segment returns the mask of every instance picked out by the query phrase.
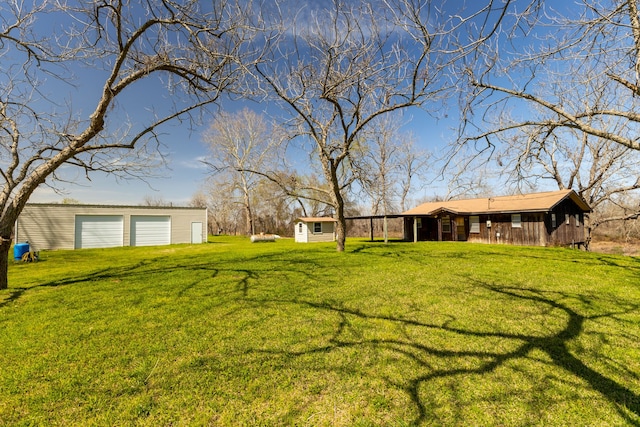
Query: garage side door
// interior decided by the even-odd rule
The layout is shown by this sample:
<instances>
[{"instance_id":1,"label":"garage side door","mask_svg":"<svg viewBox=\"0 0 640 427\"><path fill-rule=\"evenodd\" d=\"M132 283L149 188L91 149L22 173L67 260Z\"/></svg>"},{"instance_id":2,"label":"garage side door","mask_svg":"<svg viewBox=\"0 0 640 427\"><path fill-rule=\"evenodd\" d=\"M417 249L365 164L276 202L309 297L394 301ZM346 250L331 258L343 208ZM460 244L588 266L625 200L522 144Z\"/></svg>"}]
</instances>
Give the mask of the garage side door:
<instances>
[{"instance_id":1,"label":"garage side door","mask_svg":"<svg viewBox=\"0 0 640 427\"><path fill-rule=\"evenodd\" d=\"M203 223L201 222L194 222L192 223L191 224L191 243L194 244L199 244L204 242L203 229Z\"/></svg>"},{"instance_id":2,"label":"garage side door","mask_svg":"<svg viewBox=\"0 0 640 427\"><path fill-rule=\"evenodd\" d=\"M77 215L75 218L75 249L86 248L102 248L123 246L123 237L124 233L123 216L117 215Z\"/></svg>"},{"instance_id":3,"label":"garage side door","mask_svg":"<svg viewBox=\"0 0 640 427\"><path fill-rule=\"evenodd\" d=\"M131 217L131 246L143 246L166 245L171 243L171 216L151 216L137 215Z\"/></svg>"}]
</instances>

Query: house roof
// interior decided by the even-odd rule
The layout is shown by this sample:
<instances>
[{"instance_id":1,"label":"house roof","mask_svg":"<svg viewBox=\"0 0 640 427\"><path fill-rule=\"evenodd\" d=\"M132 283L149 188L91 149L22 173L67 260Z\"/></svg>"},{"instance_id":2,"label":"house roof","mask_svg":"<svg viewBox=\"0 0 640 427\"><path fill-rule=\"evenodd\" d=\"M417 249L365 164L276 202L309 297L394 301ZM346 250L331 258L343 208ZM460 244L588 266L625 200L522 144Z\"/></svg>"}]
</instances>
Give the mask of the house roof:
<instances>
[{"instance_id":1,"label":"house roof","mask_svg":"<svg viewBox=\"0 0 640 427\"><path fill-rule=\"evenodd\" d=\"M337 220L331 217L301 217L296 220L296 222L303 222L307 223L318 222L336 222Z\"/></svg>"},{"instance_id":2,"label":"house roof","mask_svg":"<svg viewBox=\"0 0 640 427\"><path fill-rule=\"evenodd\" d=\"M561 202L569 198L584 212L590 212L591 208L574 190L560 190L554 191L512 196L501 196L486 198L467 199L450 201L434 202L425 203L407 211L403 212L403 215L433 215L443 211L458 214L464 214L468 215L475 214L507 213L530 212L546 212L550 211Z\"/></svg>"}]
</instances>

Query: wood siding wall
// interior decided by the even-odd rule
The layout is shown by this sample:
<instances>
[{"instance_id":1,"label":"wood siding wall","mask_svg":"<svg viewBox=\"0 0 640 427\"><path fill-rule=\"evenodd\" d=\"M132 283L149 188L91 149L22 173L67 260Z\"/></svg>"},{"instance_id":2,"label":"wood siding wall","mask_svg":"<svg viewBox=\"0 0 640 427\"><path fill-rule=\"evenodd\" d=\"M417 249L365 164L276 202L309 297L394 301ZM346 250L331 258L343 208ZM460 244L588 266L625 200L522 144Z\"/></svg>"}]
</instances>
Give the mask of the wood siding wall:
<instances>
[{"instance_id":1,"label":"wood siding wall","mask_svg":"<svg viewBox=\"0 0 640 427\"><path fill-rule=\"evenodd\" d=\"M321 233L314 233L314 223L307 223L307 242L331 242L335 240L335 222L320 222L321 226Z\"/></svg>"},{"instance_id":2,"label":"wood siding wall","mask_svg":"<svg viewBox=\"0 0 640 427\"><path fill-rule=\"evenodd\" d=\"M578 209L576 205L568 200L566 200L555 208L553 212L556 216L556 223L554 228L552 222L552 216L548 215L546 223L547 229L549 236L549 245L564 246L576 244L584 244L586 233L585 227L584 214Z\"/></svg>"},{"instance_id":3,"label":"wood siding wall","mask_svg":"<svg viewBox=\"0 0 640 427\"><path fill-rule=\"evenodd\" d=\"M539 246L545 246L547 242L547 233L543 213L533 213L531 214L521 214L520 227L514 227L511 214L487 215L479 215L479 233L469 233L468 241L473 242L504 244ZM491 222L491 228L486 224L489 219Z\"/></svg>"},{"instance_id":4,"label":"wood siding wall","mask_svg":"<svg viewBox=\"0 0 640 427\"><path fill-rule=\"evenodd\" d=\"M183 208L104 206L45 204L27 204L18 219L15 234L15 242L29 241L32 250L67 249L74 249L75 241L75 215L118 215L124 218L124 232L123 241L125 246L130 245L131 216L141 215L158 216L171 216L171 244L191 243L191 224L195 222L201 222L206 231L207 217L207 212L205 208Z\"/></svg>"}]
</instances>

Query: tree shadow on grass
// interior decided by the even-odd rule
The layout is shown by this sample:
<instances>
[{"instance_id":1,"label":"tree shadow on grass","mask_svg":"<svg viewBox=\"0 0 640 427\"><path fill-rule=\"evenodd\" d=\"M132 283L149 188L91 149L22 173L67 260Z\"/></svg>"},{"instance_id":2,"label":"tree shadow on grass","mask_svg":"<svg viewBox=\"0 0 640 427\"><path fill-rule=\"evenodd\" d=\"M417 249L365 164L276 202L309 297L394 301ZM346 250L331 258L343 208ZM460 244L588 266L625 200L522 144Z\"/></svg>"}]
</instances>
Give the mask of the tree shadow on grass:
<instances>
[{"instance_id":1,"label":"tree shadow on grass","mask_svg":"<svg viewBox=\"0 0 640 427\"><path fill-rule=\"evenodd\" d=\"M22 297L27 292L42 288L57 287L98 280L112 279L124 273L122 269L101 268L92 272L66 278L54 280L31 286L25 287L9 288L9 295L0 302L0 308L6 306ZM141 267L146 263L142 262L124 269L127 271L132 271Z\"/></svg>"},{"instance_id":2,"label":"tree shadow on grass","mask_svg":"<svg viewBox=\"0 0 640 427\"><path fill-rule=\"evenodd\" d=\"M27 292L43 288L49 288L67 286L97 281L110 280L120 280L142 274L148 274L151 268L153 272L160 272L166 269L166 267L153 267L156 263L157 259L148 259L128 266L118 267L105 267L92 271L52 280L31 286L26 287L12 288L9 289L9 295L0 302L0 308L1 308L17 300Z\"/></svg>"},{"instance_id":3,"label":"tree shadow on grass","mask_svg":"<svg viewBox=\"0 0 640 427\"><path fill-rule=\"evenodd\" d=\"M467 242L419 242L430 244L422 250L416 250L417 246L413 243L401 241L397 241L390 244L382 245L376 242L360 242L356 245L351 245L353 253L365 253L371 256L387 257L410 253L421 254L431 259L442 259L447 262L453 259L478 259L478 257L484 257L497 259L506 258L510 259L516 256L520 259L545 262L550 261L562 263L600 266L604 265L625 270L632 273L640 278L640 257L610 255L601 253L589 252L566 248L532 247L532 251L523 251L520 246L497 245L480 245L480 250L476 252L469 247L478 244ZM420 257L414 255L411 261L420 262ZM444 244L443 250L438 250L440 244ZM386 252L381 248L387 248Z\"/></svg>"},{"instance_id":4,"label":"tree shadow on grass","mask_svg":"<svg viewBox=\"0 0 640 427\"><path fill-rule=\"evenodd\" d=\"M151 258L126 266L112 267L106 267L95 270L48 281L31 286L25 287L10 288L4 298L0 297L0 309L18 300L27 292L43 288L67 286L100 281L125 281L131 279L145 278L152 274L161 276L178 271L186 277L194 279L176 285L180 287L175 296L181 297L185 295L204 281L214 279L224 272L230 274L234 285L234 291L239 293L243 298L248 296L252 285L260 282L264 273L274 271L273 265L277 265L277 271L281 274L289 273L303 276L312 281L318 278L309 270L323 271L324 265L309 259L297 260L295 258L283 260L280 255L262 254L244 258L239 263L236 259L230 260L204 259L197 262L190 260L175 260L163 257ZM245 267L246 263L252 267ZM257 267L264 264L264 268Z\"/></svg>"},{"instance_id":5,"label":"tree shadow on grass","mask_svg":"<svg viewBox=\"0 0 640 427\"><path fill-rule=\"evenodd\" d=\"M547 311L558 310L567 318L563 328L550 335L541 335L495 331L489 332L451 326L454 322L453 318L440 324L423 322L399 317L366 313L357 309L347 308L338 303L300 300L278 302L298 305L337 314L339 319L326 345L300 351L260 350L255 351L282 355L288 357L299 357L316 353L328 353L341 348L375 347L381 350L392 351L430 372L401 382L388 381L392 386L405 392L413 403L418 414L412 423L421 424L430 420L424 394L419 393L422 386L440 378L452 378L490 373L512 361L534 358L532 352L541 352L547 355L555 367L563 370L588 386L613 405L620 416L631 425L640 426L640 394L588 365L571 351L569 343L580 336L584 329L585 322L605 318L610 318L639 311L640 307L636 304L629 304L617 310L590 316L583 316L561 300L576 297L565 293L476 282L475 285L515 302L528 302L545 306ZM351 323L349 317L374 322L383 321L395 323L401 327L414 327L425 332L440 331L463 338L507 340L519 344L509 351L482 351L445 349L419 343L405 335L395 339L353 339L359 334L348 334ZM434 357L453 361L454 367L441 369L435 368L427 361ZM456 366L455 358L474 358L483 362L473 367Z\"/></svg>"}]
</instances>

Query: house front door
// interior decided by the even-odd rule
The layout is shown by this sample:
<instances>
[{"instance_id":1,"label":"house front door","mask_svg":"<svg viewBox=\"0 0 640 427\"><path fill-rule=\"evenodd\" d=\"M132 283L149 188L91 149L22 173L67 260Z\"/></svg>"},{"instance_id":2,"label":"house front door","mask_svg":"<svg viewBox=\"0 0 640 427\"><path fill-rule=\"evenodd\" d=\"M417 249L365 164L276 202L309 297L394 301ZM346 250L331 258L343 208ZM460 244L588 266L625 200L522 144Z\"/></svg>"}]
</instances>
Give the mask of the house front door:
<instances>
[{"instance_id":1,"label":"house front door","mask_svg":"<svg viewBox=\"0 0 640 427\"><path fill-rule=\"evenodd\" d=\"M460 241L466 241L467 239L466 229L465 224L465 218L463 217L456 217L456 228L457 240Z\"/></svg>"}]
</instances>

